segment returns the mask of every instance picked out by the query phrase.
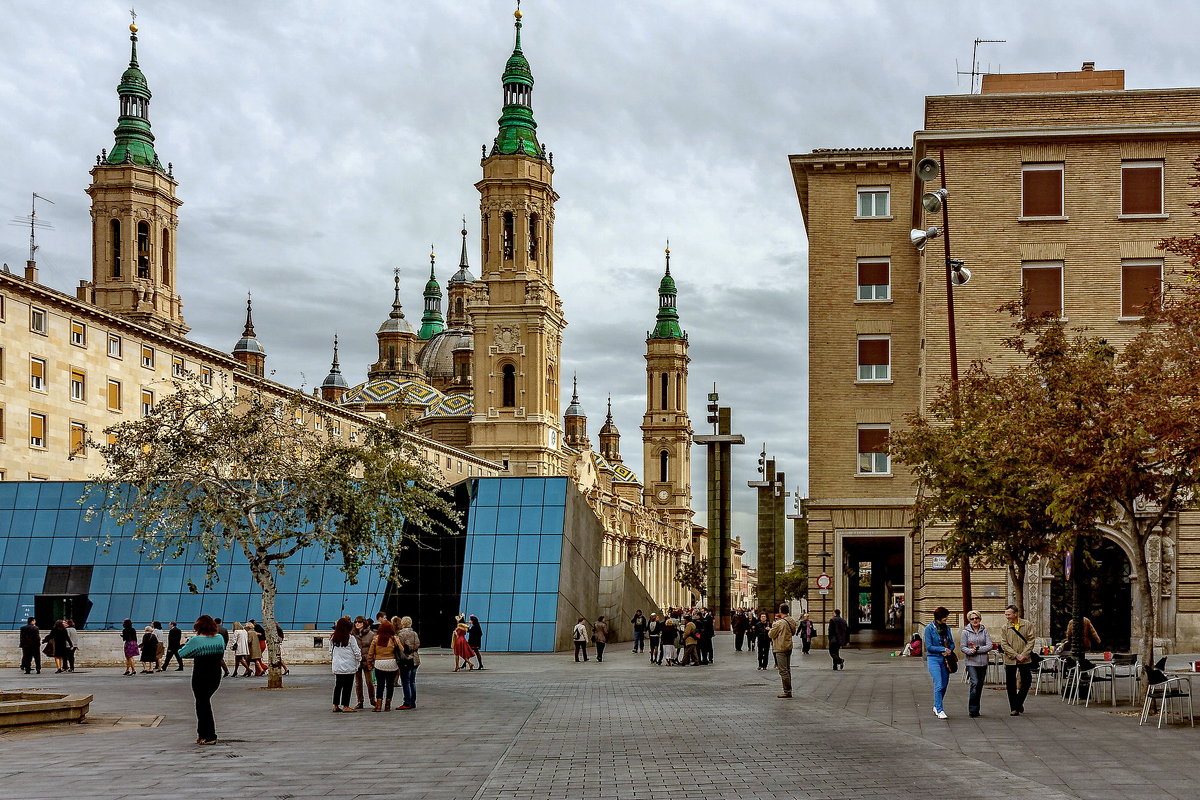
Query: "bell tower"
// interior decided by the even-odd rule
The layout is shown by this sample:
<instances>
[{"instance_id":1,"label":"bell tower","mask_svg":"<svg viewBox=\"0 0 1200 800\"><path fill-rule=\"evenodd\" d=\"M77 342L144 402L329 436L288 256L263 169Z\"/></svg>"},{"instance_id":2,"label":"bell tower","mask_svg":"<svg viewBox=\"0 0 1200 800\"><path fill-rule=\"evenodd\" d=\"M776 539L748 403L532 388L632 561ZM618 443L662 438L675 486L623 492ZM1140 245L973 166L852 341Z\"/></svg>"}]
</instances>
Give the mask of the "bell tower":
<instances>
[{"instance_id":1,"label":"bell tower","mask_svg":"<svg viewBox=\"0 0 1200 800\"><path fill-rule=\"evenodd\" d=\"M693 432L687 410L688 340L679 323L676 285L670 271L670 247L665 250L666 268L659 286L659 308L654 329L648 335L646 342L647 384L647 405L642 426L644 454L644 505L665 510L674 522L690 523L692 519L691 467L690 456Z\"/></svg>"},{"instance_id":2,"label":"bell tower","mask_svg":"<svg viewBox=\"0 0 1200 800\"><path fill-rule=\"evenodd\" d=\"M91 213L93 226L92 281L82 286L79 294L103 309L182 337L189 329L183 319L181 299L177 291L176 252L177 211L182 202L175 195L176 185L170 165L164 167L155 151L149 116L151 93L137 60L138 27L131 23L131 58L117 88L121 106L112 151L102 151L91 171L92 181L87 191L92 201Z\"/></svg>"},{"instance_id":3,"label":"bell tower","mask_svg":"<svg viewBox=\"0 0 1200 800\"><path fill-rule=\"evenodd\" d=\"M481 162L484 177L475 186L480 191L482 268L469 309L474 336L473 372L474 410L471 434L472 448L478 455L507 465L508 475L561 475L560 358L562 331L566 324L560 299L553 286L553 238L554 204L558 197L552 187L553 168L542 144L538 142L532 108L533 75L521 47L522 13L515 11L515 45L502 76L504 100L498 135Z\"/></svg>"}]
</instances>

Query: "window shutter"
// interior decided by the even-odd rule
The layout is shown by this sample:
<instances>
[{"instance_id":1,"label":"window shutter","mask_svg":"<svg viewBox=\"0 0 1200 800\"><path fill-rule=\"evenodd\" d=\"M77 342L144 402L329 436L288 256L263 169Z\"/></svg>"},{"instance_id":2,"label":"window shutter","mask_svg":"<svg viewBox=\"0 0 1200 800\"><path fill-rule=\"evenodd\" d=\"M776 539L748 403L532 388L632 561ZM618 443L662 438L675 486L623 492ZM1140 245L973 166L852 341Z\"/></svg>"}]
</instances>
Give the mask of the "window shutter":
<instances>
[{"instance_id":1,"label":"window shutter","mask_svg":"<svg viewBox=\"0 0 1200 800\"><path fill-rule=\"evenodd\" d=\"M877 453L886 452L889 433L889 429L883 428L860 428L858 431L858 453Z\"/></svg>"},{"instance_id":2,"label":"window shutter","mask_svg":"<svg viewBox=\"0 0 1200 800\"><path fill-rule=\"evenodd\" d=\"M1122 282L1121 313L1122 317L1133 317L1145 315L1148 306L1156 303L1161 291L1161 264L1123 264L1122 269Z\"/></svg>"},{"instance_id":3,"label":"window shutter","mask_svg":"<svg viewBox=\"0 0 1200 800\"><path fill-rule=\"evenodd\" d=\"M120 409L120 383L113 381L109 381L108 386L108 407L111 409Z\"/></svg>"},{"instance_id":4,"label":"window shutter","mask_svg":"<svg viewBox=\"0 0 1200 800\"><path fill-rule=\"evenodd\" d=\"M860 262L858 265L858 285L862 286L881 285L885 285L889 284L890 264L886 261L881 261L877 262Z\"/></svg>"},{"instance_id":5,"label":"window shutter","mask_svg":"<svg viewBox=\"0 0 1200 800\"><path fill-rule=\"evenodd\" d=\"M30 373L32 378L39 379L44 379L45 375L45 362L34 357L30 362Z\"/></svg>"},{"instance_id":6,"label":"window shutter","mask_svg":"<svg viewBox=\"0 0 1200 800\"><path fill-rule=\"evenodd\" d=\"M871 339L859 338L858 343L858 364L863 365L890 365L890 340L885 338L881 339Z\"/></svg>"},{"instance_id":7,"label":"window shutter","mask_svg":"<svg viewBox=\"0 0 1200 800\"><path fill-rule=\"evenodd\" d=\"M1122 214L1162 214L1162 164L1140 164L1135 166L1123 166L1122 171Z\"/></svg>"},{"instance_id":8,"label":"window shutter","mask_svg":"<svg viewBox=\"0 0 1200 800\"><path fill-rule=\"evenodd\" d=\"M45 420L44 416L37 414L30 414L30 434L31 440L34 439L44 440L45 428Z\"/></svg>"},{"instance_id":9,"label":"window shutter","mask_svg":"<svg viewBox=\"0 0 1200 800\"><path fill-rule=\"evenodd\" d=\"M1022 196L1023 202L1022 217L1057 217L1063 215L1062 189L1063 175L1062 167L1049 169L1027 169L1022 172Z\"/></svg>"},{"instance_id":10,"label":"window shutter","mask_svg":"<svg viewBox=\"0 0 1200 800\"><path fill-rule=\"evenodd\" d=\"M70 445L72 454L77 454L82 453L85 449L85 445L86 431L85 426L79 423L72 423L70 433L71 438Z\"/></svg>"},{"instance_id":11,"label":"window shutter","mask_svg":"<svg viewBox=\"0 0 1200 800\"><path fill-rule=\"evenodd\" d=\"M1039 267L1023 269L1023 285L1026 295L1025 314L1027 318L1034 318L1047 314L1062 317L1062 304L1061 267Z\"/></svg>"}]
</instances>

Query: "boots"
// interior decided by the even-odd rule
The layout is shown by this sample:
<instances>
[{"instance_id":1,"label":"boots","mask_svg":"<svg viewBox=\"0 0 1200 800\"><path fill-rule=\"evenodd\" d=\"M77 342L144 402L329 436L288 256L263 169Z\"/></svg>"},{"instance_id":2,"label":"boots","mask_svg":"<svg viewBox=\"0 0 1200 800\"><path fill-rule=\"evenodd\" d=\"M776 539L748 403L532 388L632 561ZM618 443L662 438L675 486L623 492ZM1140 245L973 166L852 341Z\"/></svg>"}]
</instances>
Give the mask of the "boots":
<instances>
[{"instance_id":1,"label":"boots","mask_svg":"<svg viewBox=\"0 0 1200 800\"><path fill-rule=\"evenodd\" d=\"M391 700L389 699L385 701L384 700L383 711L390 711L391 709Z\"/></svg>"},{"instance_id":2,"label":"boots","mask_svg":"<svg viewBox=\"0 0 1200 800\"><path fill-rule=\"evenodd\" d=\"M382 705L383 701L379 700L375 700L373 704L373 712L380 712L382 709Z\"/></svg>"}]
</instances>

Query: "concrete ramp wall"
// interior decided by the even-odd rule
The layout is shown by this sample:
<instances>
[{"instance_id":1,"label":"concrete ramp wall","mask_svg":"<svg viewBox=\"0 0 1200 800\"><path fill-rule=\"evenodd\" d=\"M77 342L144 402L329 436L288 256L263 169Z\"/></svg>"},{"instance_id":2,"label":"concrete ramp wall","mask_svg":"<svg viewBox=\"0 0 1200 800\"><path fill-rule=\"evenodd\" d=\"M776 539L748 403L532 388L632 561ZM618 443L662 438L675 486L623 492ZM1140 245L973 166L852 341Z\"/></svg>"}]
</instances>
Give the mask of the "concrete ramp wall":
<instances>
[{"instance_id":1,"label":"concrete ramp wall","mask_svg":"<svg viewBox=\"0 0 1200 800\"><path fill-rule=\"evenodd\" d=\"M631 619L639 608L647 618L653 612L659 614L659 619L663 618L662 612L627 561L623 561L616 565L602 567L600 571L600 594L599 599L600 613L605 616L610 628L609 642L620 642L631 641L633 637Z\"/></svg>"}]
</instances>

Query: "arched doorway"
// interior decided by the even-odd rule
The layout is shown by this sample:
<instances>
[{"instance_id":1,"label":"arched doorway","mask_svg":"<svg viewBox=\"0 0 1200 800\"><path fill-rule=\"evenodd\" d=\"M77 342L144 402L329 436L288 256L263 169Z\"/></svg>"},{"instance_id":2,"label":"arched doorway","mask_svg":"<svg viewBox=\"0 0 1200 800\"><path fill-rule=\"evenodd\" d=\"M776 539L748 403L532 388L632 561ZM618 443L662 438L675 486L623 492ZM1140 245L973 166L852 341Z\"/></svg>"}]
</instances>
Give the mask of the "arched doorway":
<instances>
[{"instance_id":1,"label":"arched doorway","mask_svg":"<svg viewBox=\"0 0 1200 800\"><path fill-rule=\"evenodd\" d=\"M1091 619L1103 643L1104 649L1112 651L1129 651L1131 642L1132 604L1131 564L1123 548L1113 540L1104 537L1098 544L1086 548L1087 554L1081 566L1084 581L1081 598L1085 615ZM1070 584L1064 579L1062 557L1057 557L1052 564L1051 599L1051 635L1056 643L1064 640L1066 627L1072 616Z\"/></svg>"}]
</instances>

